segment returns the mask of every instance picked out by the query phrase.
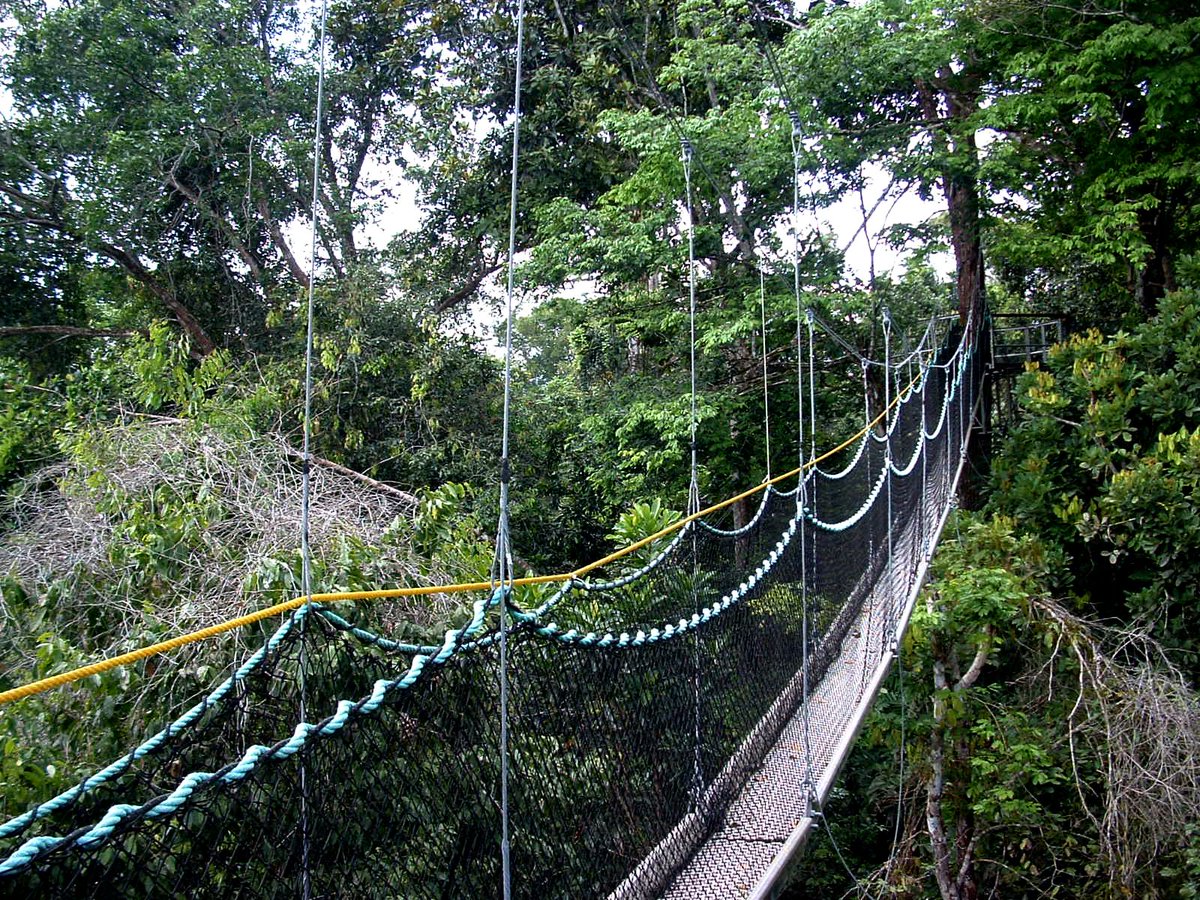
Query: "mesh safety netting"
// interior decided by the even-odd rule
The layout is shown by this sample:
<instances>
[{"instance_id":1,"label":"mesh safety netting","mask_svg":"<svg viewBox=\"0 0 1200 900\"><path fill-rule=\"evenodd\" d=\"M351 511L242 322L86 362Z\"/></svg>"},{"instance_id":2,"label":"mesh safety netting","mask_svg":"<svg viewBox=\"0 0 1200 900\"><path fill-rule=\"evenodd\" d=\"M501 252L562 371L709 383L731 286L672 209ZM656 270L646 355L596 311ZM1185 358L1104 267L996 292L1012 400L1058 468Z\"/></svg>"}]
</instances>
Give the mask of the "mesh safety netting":
<instances>
[{"instance_id":1,"label":"mesh safety netting","mask_svg":"<svg viewBox=\"0 0 1200 900\"><path fill-rule=\"evenodd\" d=\"M518 590L508 596L508 743L513 896L521 897L662 896L721 824L779 736L853 640L862 643L860 689L893 638L915 584L915 560L930 550L936 524L950 503L982 371L971 341L954 339L945 346L896 406L890 421L814 469L791 491L768 486L751 501L702 517L609 567L607 577ZM298 611L206 698L127 755L67 792L0 826L0 896L79 897L139 896L440 898L497 896L501 886L500 719L498 708L500 591L477 597L472 619L435 647L393 641L356 607L314 604Z\"/></svg>"}]
</instances>

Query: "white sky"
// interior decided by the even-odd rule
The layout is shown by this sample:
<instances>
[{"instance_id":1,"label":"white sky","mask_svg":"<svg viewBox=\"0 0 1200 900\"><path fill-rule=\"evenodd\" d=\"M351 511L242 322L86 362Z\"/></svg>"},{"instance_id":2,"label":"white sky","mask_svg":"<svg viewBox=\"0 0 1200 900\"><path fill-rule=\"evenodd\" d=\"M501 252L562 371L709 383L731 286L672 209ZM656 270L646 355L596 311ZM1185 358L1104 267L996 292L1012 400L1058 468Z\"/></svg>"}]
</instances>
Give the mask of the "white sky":
<instances>
[{"instance_id":1,"label":"white sky","mask_svg":"<svg viewBox=\"0 0 1200 900\"><path fill-rule=\"evenodd\" d=\"M944 205L921 200L913 191L875 205L879 195L890 181L881 168L867 170L863 204L869 214L868 227L862 229L863 211L857 194L849 195L831 206L816 213L802 213L802 234L815 227L826 234L833 233L837 247L845 252L847 276L865 283L869 280L873 245L876 276L899 275L904 269L904 256L883 242L882 235L896 224L918 224L944 211ZM381 249L399 233L420 228L421 211L415 186L405 181L398 171L392 174L395 196L378 219L360 230L360 241ZM484 295L475 301L463 326L488 346L489 351L497 351L496 335L503 320L503 272L484 285ZM286 230L300 264L308 268L309 221L294 220ZM953 258L948 252L934 255L932 263L939 275L947 277L953 273ZM528 314L541 297L517 295L514 309L518 316ZM567 289L571 295L586 299L591 288L586 281ZM370 174L374 177L385 173L377 166ZM781 231L785 247L791 239ZM508 190L506 184L496 186L498 190Z\"/></svg>"}]
</instances>

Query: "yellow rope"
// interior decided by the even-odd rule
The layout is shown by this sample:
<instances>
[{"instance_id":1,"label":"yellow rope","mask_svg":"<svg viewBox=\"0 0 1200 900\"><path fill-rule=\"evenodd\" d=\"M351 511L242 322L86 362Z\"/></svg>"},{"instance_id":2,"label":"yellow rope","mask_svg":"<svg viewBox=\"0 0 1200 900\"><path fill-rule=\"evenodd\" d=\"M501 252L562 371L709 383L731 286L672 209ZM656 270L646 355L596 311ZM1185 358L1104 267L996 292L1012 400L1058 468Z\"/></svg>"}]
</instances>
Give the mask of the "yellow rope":
<instances>
[{"instance_id":1,"label":"yellow rope","mask_svg":"<svg viewBox=\"0 0 1200 900\"><path fill-rule=\"evenodd\" d=\"M257 611L69 671L20 686L0 693L0 705L39 694L76 681L244 627L304 605L307 598L298 597ZM804 465L686 517L645 538L571 572L519 578L512 581L513 586L559 583L579 578L601 567L618 560L682 528L690 522L726 508L821 463L864 438L919 381L919 376L892 401L891 405L852 437ZM361 591L314 593L310 599L315 602L361 601L490 590L495 586L489 582L468 583Z\"/></svg>"}]
</instances>

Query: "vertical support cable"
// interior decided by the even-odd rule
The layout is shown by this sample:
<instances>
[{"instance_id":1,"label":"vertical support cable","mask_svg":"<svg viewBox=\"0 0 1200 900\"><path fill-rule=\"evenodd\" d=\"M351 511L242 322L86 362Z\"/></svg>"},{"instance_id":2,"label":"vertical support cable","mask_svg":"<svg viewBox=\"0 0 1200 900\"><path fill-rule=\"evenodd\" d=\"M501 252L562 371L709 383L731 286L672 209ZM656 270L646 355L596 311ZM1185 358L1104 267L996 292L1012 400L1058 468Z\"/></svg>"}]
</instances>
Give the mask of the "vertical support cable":
<instances>
[{"instance_id":1,"label":"vertical support cable","mask_svg":"<svg viewBox=\"0 0 1200 900\"><path fill-rule=\"evenodd\" d=\"M815 472L817 453L816 449L815 370L815 311L810 307L805 310L808 336L808 373L809 387L808 391L809 411L809 466L812 471L812 477L811 492L807 498L809 507L815 511L817 504L816 488L817 484ZM814 542L814 568L816 563Z\"/></svg>"},{"instance_id":2,"label":"vertical support cable","mask_svg":"<svg viewBox=\"0 0 1200 900\"><path fill-rule=\"evenodd\" d=\"M946 362L944 370L945 386L945 392L942 431L941 439L944 444L944 470L943 474L944 494L950 494L953 487L952 463L957 463L953 459L951 436L953 425L953 412L952 405L955 388L954 371L957 367L957 355Z\"/></svg>"},{"instance_id":3,"label":"vertical support cable","mask_svg":"<svg viewBox=\"0 0 1200 900\"><path fill-rule=\"evenodd\" d=\"M766 322L765 275L760 259L759 265L761 333L762 351L764 414L765 448L765 481L771 481L771 454L769 404L768 353Z\"/></svg>"},{"instance_id":4,"label":"vertical support cable","mask_svg":"<svg viewBox=\"0 0 1200 900\"><path fill-rule=\"evenodd\" d=\"M810 426L809 430L810 446L810 462L817 458L815 424L816 417L815 404L815 359L814 352L815 342L814 337L815 313L810 307L806 312L809 342L808 352L809 366L809 398Z\"/></svg>"},{"instance_id":5,"label":"vertical support cable","mask_svg":"<svg viewBox=\"0 0 1200 900\"><path fill-rule=\"evenodd\" d=\"M932 524L929 514L927 497L928 493L928 464L929 446L927 412L928 403L929 377L932 370L931 362L927 364L922 357L919 366L921 382L920 398L921 408L920 442L922 458L921 463L922 471L920 505L919 513L920 517L919 545L921 552L914 559L914 570L913 577L915 581L920 558L928 556L928 545Z\"/></svg>"},{"instance_id":6,"label":"vertical support cable","mask_svg":"<svg viewBox=\"0 0 1200 900\"><path fill-rule=\"evenodd\" d=\"M804 406L803 381L802 312L801 305L799 215L800 153L802 133L799 117L796 113L790 112L793 171L792 239L793 284L796 314L798 417L797 458L801 471L799 488L797 492L798 514L801 514L801 525L803 525L803 517L805 485Z\"/></svg>"},{"instance_id":7,"label":"vertical support cable","mask_svg":"<svg viewBox=\"0 0 1200 900\"><path fill-rule=\"evenodd\" d=\"M694 207L692 180L693 146L686 137L680 137L681 158L685 182L688 241L690 389L690 473L688 509L689 516L700 510L698 480L697 431L696 303L696 281ZM703 793L703 783L700 634L698 629L693 629L694 745L692 792L693 810L697 809ZM697 530L692 527L692 570L691 589L695 614L700 614Z\"/></svg>"},{"instance_id":8,"label":"vertical support cable","mask_svg":"<svg viewBox=\"0 0 1200 900\"><path fill-rule=\"evenodd\" d=\"M870 436L869 431L871 426L870 393L868 371L868 363L866 359L860 359L860 365L862 373L862 377L864 404L864 427L868 429L868 437Z\"/></svg>"},{"instance_id":9,"label":"vertical support cable","mask_svg":"<svg viewBox=\"0 0 1200 900\"><path fill-rule=\"evenodd\" d=\"M792 242L793 289L796 313L797 393L797 456L799 469L796 508L799 533L802 619L801 702L804 743L804 789L805 817L812 816L814 808L814 784L810 734L810 632L808 586L808 556L806 519L808 515L808 499L807 492L810 473L805 470L805 449L804 418L805 414L804 381L803 315L801 298L799 221L800 217L800 182L801 170L800 155L802 131L799 115L789 111L793 168Z\"/></svg>"},{"instance_id":10,"label":"vertical support cable","mask_svg":"<svg viewBox=\"0 0 1200 900\"><path fill-rule=\"evenodd\" d=\"M966 450L966 438L968 431L966 417L966 404L964 399L969 387L968 360L969 337L968 332L964 328L963 352L959 355L958 368L959 372L957 389L959 406L958 419L958 455L961 460L965 456Z\"/></svg>"},{"instance_id":11,"label":"vertical support cable","mask_svg":"<svg viewBox=\"0 0 1200 900\"><path fill-rule=\"evenodd\" d=\"M513 577L513 568L509 524L509 487L511 476L509 449L512 369L512 346L518 189L525 4L524 0L519 0L516 18L517 30L515 68L507 265L506 312L499 517L492 573L492 580L498 605L499 633L500 730L499 735L502 890L503 900L512 900L509 792L509 732L508 605Z\"/></svg>"},{"instance_id":12,"label":"vertical support cable","mask_svg":"<svg viewBox=\"0 0 1200 900\"><path fill-rule=\"evenodd\" d=\"M305 602L300 612L299 689L299 716L301 721L307 721L306 698L307 641L305 636L306 624L312 601L312 581L310 525L312 457L311 453L316 270L317 266L318 221L321 148L323 123L326 52L327 0L322 0L319 13L318 73L313 145L312 198L310 230L310 267L307 293L302 461L301 525L302 587ZM308 791L305 753L301 753L299 761L302 897L307 900L311 897L310 848L310 831L308 819Z\"/></svg>"},{"instance_id":13,"label":"vertical support cable","mask_svg":"<svg viewBox=\"0 0 1200 900\"><path fill-rule=\"evenodd\" d=\"M690 465L689 514L697 512L699 508L696 435L697 425L696 321L695 233L692 178L693 144L684 136L681 140L681 157L685 181L688 241L689 320L690 328L689 346L690 354L690 388L691 394L690 417Z\"/></svg>"},{"instance_id":14,"label":"vertical support cable","mask_svg":"<svg viewBox=\"0 0 1200 900\"><path fill-rule=\"evenodd\" d=\"M896 596L893 521L893 470L891 412L885 414L885 466L887 522L887 553L889 617L886 627L885 639L894 639L898 613ZM891 343L892 321L889 309L884 308L882 312L885 352L884 360L885 374L885 410L891 410ZM895 422L899 422L899 410L897 410Z\"/></svg>"},{"instance_id":15,"label":"vertical support cable","mask_svg":"<svg viewBox=\"0 0 1200 900\"><path fill-rule=\"evenodd\" d=\"M870 363L865 357L860 357L864 403L864 416L865 440L868 444L865 448L868 468L872 459L875 438L871 404L869 369ZM869 568L873 568L875 556L875 515L867 516L867 559ZM863 647L871 646L874 625L875 603L867 596L867 622L863 637ZM865 688L868 676L867 653L863 652L860 690Z\"/></svg>"},{"instance_id":16,"label":"vertical support cable","mask_svg":"<svg viewBox=\"0 0 1200 900\"><path fill-rule=\"evenodd\" d=\"M688 486L688 515L695 515L700 509L700 478L697 471L696 438L697 413L696 409L696 214L691 185L691 164L696 152L687 137L679 137L679 159L683 164L683 175L686 208L688 212L688 278L689 368L691 375L691 476ZM692 809L697 810L704 790L704 768L701 708L701 690L700 629L692 630L692 691L694 695L694 733L692 739L691 799ZM696 528L691 531L691 599L696 615L700 614L700 549L697 544Z\"/></svg>"},{"instance_id":17,"label":"vertical support cable","mask_svg":"<svg viewBox=\"0 0 1200 900\"><path fill-rule=\"evenodd\" d=\"M815 429L815 313L811 307L805 310L808 344L809 458L807 476L804 480L804 514L801 519L802 546L808 555L806 518L810 514L815 517L817 504L817 487ZM804 636L804 666L803 687L805 694L805 734L806 758L809 771L806 777L810 783L810 794L815 788L815 778L813 778L808 729L808 717L807 694L810 678L808 670L808 646L811 639L808 633L808 588L810 577L815 581L818 573L817 541L818 533L814 528L812 532L811 565L805 562L802 572L805 615L803 624Z\"/></svg>"}]
</instances>

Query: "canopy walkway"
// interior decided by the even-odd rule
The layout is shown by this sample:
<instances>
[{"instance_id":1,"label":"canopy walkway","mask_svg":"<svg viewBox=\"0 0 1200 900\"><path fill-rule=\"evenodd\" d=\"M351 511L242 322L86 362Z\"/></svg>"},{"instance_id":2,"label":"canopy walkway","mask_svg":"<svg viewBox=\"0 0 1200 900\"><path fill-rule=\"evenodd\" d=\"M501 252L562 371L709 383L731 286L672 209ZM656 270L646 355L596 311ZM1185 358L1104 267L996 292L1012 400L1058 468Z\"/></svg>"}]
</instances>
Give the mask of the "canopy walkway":
<instances>
[{"instance_id":1,"label":"canopy walkway","mask_svg":"<svg viewBox=\"0 0 1200 900\"><path fill-rule=\"evenodd\" d=\"M769 897L800 848L888 668L953 499L982 378L976 325L970 324L940 348L918 349L919 374L855 442L740 496L759 502L751 521L732 528L728 502L697 513L653 539L578 572L511 581L511 587L473 586L478 592L472 619L435 647L402 643L373 625L370 608L327 599L297 604L270 639L197 705L125 756L73 788L0 826L0 897L490 897L499 895L507 855L513 897Z\"/></svg>"},{"instance_id":2,"label":"canopy walkway","mask_svg":"<svg viewBox=\"0 0 1200 900\"><path fill-rule=\"evenodd\" d=\"M863 363L865 406L871 408L867 369L881 371L885 402L855 438L821 457L805 442L804 418L815 419L811 310L805 399L798 232L793 226L793 276L797 321L798 455L805 465L704 510L697 485L696 294L692 168L695 149L678 122L686 196L692 393L690 514L668 529L571 573L513 578L507 514L511 352L523 9L518 8L509 236L503 444L495 568L490 582L323 595L312 593L307 465L301 515L302 597L0 695L2 704L283 614L282 625L204 698L118 760L0 825L0 897L391 898L736 898L772 896L805 841L896 652L955 493L981 391L985 347L981 308L937 347L932 331L898 364L890 355L890 320L884 325L884 360L867 360L841 341ZM375 599L453 592L473 594L473 615L434 646L398 640ZM314 297L320 153L314 152L303 458L310 461ZM801 133L793 117L793 223L800 221ZM315 148L320 143L322 79L318 79ZM753 500L759 505L747 522L732 514ZM320 47L323 77L326 8L321 4ZM763 300L764 409L768 398Z\"/></svg>"}]
</instances>

